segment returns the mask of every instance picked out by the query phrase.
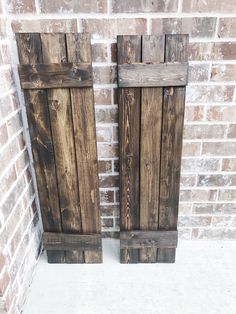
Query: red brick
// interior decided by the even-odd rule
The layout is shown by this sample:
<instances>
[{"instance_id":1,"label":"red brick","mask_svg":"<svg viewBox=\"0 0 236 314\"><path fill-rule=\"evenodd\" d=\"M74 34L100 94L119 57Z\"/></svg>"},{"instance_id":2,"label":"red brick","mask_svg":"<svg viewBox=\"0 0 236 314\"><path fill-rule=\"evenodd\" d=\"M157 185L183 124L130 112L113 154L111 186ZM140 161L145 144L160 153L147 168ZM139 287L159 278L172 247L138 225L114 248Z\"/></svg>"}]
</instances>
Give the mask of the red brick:
<instances>
[{"instance_id":1,"label":"red brick","mask_svg":"<svg viewBox=\"0 0 236 314\"><path fill-rule=\"evenodd\" d=\"M212 67L211 76L211 80L214 81L235 81L236 79L236 65L234 64L213 64Z\"/></svg>"},{"instance_id":2,"label":"red brick","mask_svg":"<svg viewBox=\"0 0 236 314\"><path fill-rule=\"evenodd\" d=\"M180 216L178 220L178 226L183 227L194 227L198 226L199 227L205 227L210 225L211 223L211 217L209 216Z\"/></svg>"},{"instance_id":3,"label":"red brick","mask_svg":"<svg viewBox=\"0 0 236 314\"><path fill-rule=\"evenodd\" d=\"M177 0L169 1L149 0L145 1L139 0L133 0L129 1L125 0L113 0L112 3L112 12L115 13L147 13L176 12L178 8L178 2Z\"/></svg>"},{"instance_id":4,"label":"red brick","mask_svg":"<svg viewBox=\"0 0 236 314\"><path fill-rule=\"evenodd\" d=\"M216 0L206 0L202 1L196 0L183 0L182 10L183 12L192 13L190 12L197 13L228 13L232 14L232 13L236 12L235 0L220 1Z\"/></svg>"},{"instance_id":5,"label":"red brick","mask_svg":"<svg viewBox=\"0 0 236 314\"><path fill-rule=\"evenodd\" d=\"M209 203L194 203L193 206L193 214L212 214L213 212L213 204Z\"/></svg>"},{"instance_id":6,"label":"red brick","mask_svg":"<svg viewBox=\"0 0 236 314\"><path fill-rule=\"evenodd\" d=\"M212 226L215 227L229 227L231 223L232 217L233 216L213 216L212 219Z\"/></svg>"},{"instance_id":7,"label":"red brick","mask_svg":"<svg viewBox=\"0 0 236 314\"><path fill-rule=\"evenodd\" d=\"M36 12L35 1L33 0L20 0L22 1L16 0L7 0L7 9L9 13L17 14L28 13L32 13Z\"/></svg>"},{"instance_id":8,"label":"red brick","mask_svg":"<svg viewBox=\"0 0 236 314\"><path fill-rule=\"evenodd\" d=\"M112 103L111 94L111 89L95 89L94 92L94 99L95 105L110 105Z\"/></svg>"},{"instance_id":9,"label":"red brick","mask_svg":"<svg viewBox=\"0 0 236 314\"><path fill-rule=\"evenodd\" d=\"M188 48L189 60L192 61L198 60L202 61L217 60L235 60L236 58L236 43L234 42L223 42L213 43L211 42L207 43L203 43L199 42L201 43L190 43Z\"/></svg>"},{"instance_id":10,"label":"red brick","mask_svg":"<svg viewBox=\"0 0 236 314\"><path fill-rule=\"evenodd\" d=\"M12 21L12 28L14 32L44 32L48 33L55 32L76 32L77 30L77 23L76 19L35 19L31 20L16 20Z\"/></svg>"},{"instance_id":11,"label":"red brick","mask_svg":"<svg viewBox=\"0 0 236 314\"><path fill-rule=\"evenodd\" d=\"M40 5L42 14L43 13L106 13L107 9L107 1L105 0L96 0L98 1L90 0L69 0L71 1L63 0L52 1L50 0L40 0Z\"/></svg>"},{"instance_id":12,"label":"red brick","mask_svg":"<svg viewBox=\"0 0 236 314\"><path fill-rule=\"evenodd\" d=\"M9 137L15 136L13 135L18 132L23 126L21 117L21 113L19 111L17 114L12 117L7 122L7 128Z\"/></svg>"},{"instance_id":13,"label":"red brick","mask_svg":"<svg viewBox=\"0 0 236 314\"><path fill-rule=\"evenodd\" d=\"M226 137L224 136L225 132L225 126L216 124L217 125L204 125L206 124L199 125L195 125L191 124L189 125L185 125L184 128L184 139L220 139Z\"/></svg>"},{"instance_id":14,"label":"red brick","mask_svg":"<svg viewBox=\"0 0 236 314\"><path fill-rule=\"evenodd\" d=\"M220 156L230 156L235 155L236 147L236 142L213 142L211 143L203 143L202 152L203 155Z\"/></svg>"},{"instance_id":15,"label":"red brick","mask_svg":"<svg viewBox=\"0 0 236 314\"><path fill-rule=\"evenodd\" d=\"M16 154L20 151L18 144L18 138L16 138L8 144L5 148L0 154L1 165L0 170L0 176L3 172L7 167Z\"/></svg>"},{"instance_id":16,"label":"red brick","mask_svg":"<svg viewBox=\"0 0 236 314\"><path fill-rule=\"evenodd\" d=\"M108 55L107 52L107 44L99 43L97 43L92 45L92 61L95 62L107 62Z\"/></svg>"},{"instance_id":17,"label":"red brick","mask_svg":"<svg viewBox=\"0 0 236 314\"><path fill-rule=\"evenodd\" d=\"M223 37L228 37L228 38L232 37L236 37L236 18L220 18L219 21L218 33L218 37L222 38ZM236 4L235 5L236 7Z\"/></svg>"},{"instance_id":18,"label":"red brick","mask_svg":"<svg viewBox=\"0 0 236 314\"><path fill-rule=\"evenodd\" d=\"M185 121L189 122L198 121L202 121L204 118L204 106L185 106L185 113L184 118L185 116Z\"/></svg>"},{"instance_id":19,"label":"red brick","mask_svg":"<svg viewBox=\"0 0 236 314\"><path fill-rule=\"evenodd\" d=\"M94 67L93 70L93 79L95 84L112 84L116 83L117 79L116 67L114 66L105 66L101 67Z\"/></svg>"},{"instance_id":20,"label":"red brick","mask_svg":"<svg viewBox=\"0 0 236 314\"><path fill-rule=\"evenodd\" d=\"M235 121L236 111L236 107L234 106L209 106L207 109L207 114L206 116L208 121L218 121L233 122Z\"/></svg>"},{"instance_id":21,"label":"red brick","mask_svg":"<svg viewBox=\"0 0 236 314\"><path fill-rule=\"evenodd\" d=\"M10 54L9 50L8 43L3 43L5 42L1 43L0 44L0 63L5 64L9 64L10 62Z\"/></svg>"},{"instance_id":22,"label":"red brick","mask_svg":"<svg viewBox=\"0 0 236 314\"><path fill-rule=\"evenodd\" d=\"M234 86L217 86L219 85L213 86L201 86L197 85L199 86L188 86L187 89L186 101L189 102L199 102L197 103L206 102L223 102L227 101L229 102L233 100Z\"/></svg>"},{"instance_id":23,"label":"red brick","mask_svg":"<svg viewBox=\"0 0 236 314\"><path fill-rule=\"evenodd\" d=\"M227 133L226 137L227 135L227 138L232 139L236 139L236 124L230 124L228 127Z\"/></svg>"},{"instance_id":24,"label":"red brick","mask_svg":"<svg viewBox=\"0 0 236 314\"><path fill-rule=\"evenodd\" d=\"M7 68L2 69L0 68L1 83L0 88L0 93L9 90L12 86L13 85L12 72L10 68L5 69Z\"/></svg>"},{"instance_id":25,"label":"red brick","mask_svg":"<svg viewBox=\"0 0 236 314\"><path fill-rule=\"evenodd\" d=\"M119 185L119 176L117 175L112 175L108 176L100 176L99 179L99 184L101 188L105 188L118 187Z\"/></svg>"},{"instance_id":26,"label":"red brick","mask_svg":"<svg viewBox=\"0 0 236 314\"><path fill-rule=\"evenodd\" d=\"M179 215L188 215L192 213L192 204L190 203L180 203L179 206Z\"/></svg>"},{"instance_id":27,"label":"red brick","mask_svg":"<svg viewBox=\"0 0 236 314\"><path fill-rule=\"evenodd\" d=\"M198 178L198 186L205 186L209 187L216 186L225 186L223 187L232 186L236 186L236 174L234 175L233 175L214 174L210 175L199 175Z\"/></svg>"},{"instance_id":28,"label":"red brick","mask_svg":"<svg viewBox=\"0 0 236 314\"><path fill-rule=\"evenodd\" d=\"M118 121L118 112L117 108L114 108L107 107L103 108L96 108L95 112L96 118L96 123L117 123Z\"/></svg>"},{"instance_id":29,"label":"red brick","mask_svg":"<svg viewBox=\"0 0 236 314\"><path fill-rule=\"evenodd\" d=\"M10 278L8 273L6 269L5 270L1 275L0 280L0 297L3 296L10 282Z\"/></svg>"},{"instance_id":30,"label":"red brick","mask_svg":"<svg viewBox=\"0 0 236 314\"><path fill-rule=\"evenodd\" d=\"M212 189L206 190L208 189L194 189L192 188L191 190L183 189L185 190L180 190L180 201L183 202L202 202L215 201L217 198L217 190Z\"/></svg>"},{"instance_id":31,"label":"red brick","mask_svg":"<svg viewBox=\"0 0 236 314\"><path fill-rule=\"evenodd\" d=\"M112 171L112 161L110 160L99 160L98 163L98 167L100 175L102 173L111 173Z\"/></svg>"},{"instance_id":32,"label":"red brick","mask_svg":"<svg viewBox=\"0 0 236 314\"><path fill-rule=\"evenodd\" d=\"M183 143L182 154L184 156L196 156L200 155L200 152L201 144L196 142L188 143L190 142L185 142Z\"/></svg>"},{"instance_id":33,"label":"red brick","mask_svg":"<svg viewBox=\"0 0 236 314\"><path fill-rule=\"evenodd\" d=\"M0 199L4 199L3 198L6 194L9 189L11 188L17 177L16 172L14 164L7 172L4 176L0 182Z\"/></svg>"},{"instance_id":34,"label":"red brick","mask_svg":"<svg viewBox=\"0 0 236 314\"><path fill-rule=\"evenodd\" d=\"M216 18L206 17L195 17L193 18L164 18L152 19L152 33L160 35L164 33L178 33L176 34L187 33L192 37L213 37L215 32Z\"/></svg>"},{"instance_id":35,"label":"red brick","mask_svg":"<svg viewBox=\"0 0 236 314\"><path fill-rule=\"evenodd\" d=\"M7 127L5 123L4 124L0 126L0 146L2 146L6 144L8 140L8 136Z\"/></svg>"},{"instance_id":36,"label":"red brick","mask_svg":"<svg viewBox=\"0 0 236 314\"><path fill-rule=\"evenodd\" d=\"M235 202L236 200L236 189L223 189L219 191L219 195L218 200L221 201L230 201Z\"/></svg>"},{"instance_id":37,"label":"red brick","mask_svg":"<svg viewBox=\"0 0 236 314\"><path fill-rule=\"evenodd\" d=\"M18 175L19 175L29 162L29 158L27 150L24 151L24 152L16 161L15 167Z\"/></svg>"},{"instance_id":38,"label":"red brick","mask_svg":"<svg viewBox=\"0 0 236 314\"><path fill-rule=\"evenodd\" d=\"M83 19L82 22L83 27L83 31L88 32L92 34L93 38L116 38L117 35L139 35L146 34L147 30L147 23L146 19L140 18L122 18L124 19L118 18L120 19Z\"/></svg>"},{"instance_id":39,"label":"red brick","mask_svg":"<svg viewBox=\"0 0 236 314\"><path fill-rule=\"evenodd\" d=\"M181 172L183 173L187 172L188 173L199 173L200 171L205 172L219 171L220 169L220 159L210 158L204 159L206 158L182 158L181 167Z\"/></svg>"},{"instance_id":40,"label":"red brick","mask_svg":"<svg viewBox=\"0 0 236 314\"><path fill-rule=\"evenodd\" d=\"M0 254L0 273L1 273L5 265L6 267L9 263L9 257L6 253L5 255L1 249Z\"/></svg>"},{"instance_id":41,"label":"red brick","mask_svg":"<svg viewBox=\"0 0 236 314\"><path fill-rule=\"evenodd\" d=\"M196 175L187 175L182 173L181 175L180 186L182 187L186 187L195 186L196 184Z\"/></svg>"},{"instance_id":42,"label":"red brick","mask_svg":"<svg viewBox=\"0 0 236 314\"><path fill-rule=\"evenodd\" d=\"M206 81L208 80L209 68L209 64L190 64L189 67L188 78L189 82L201 82Z\"/></svg>"},{"instance_id":43,"label":"red brick","mask_svg":"<svg viewBox=\"0 0 236 314\"><path fill-rule=\"evenodd\" d=\"M6 37L6 21L7 23L6 18L4 18L0 17L0 37Z\"/></svg>"}]
</instances>

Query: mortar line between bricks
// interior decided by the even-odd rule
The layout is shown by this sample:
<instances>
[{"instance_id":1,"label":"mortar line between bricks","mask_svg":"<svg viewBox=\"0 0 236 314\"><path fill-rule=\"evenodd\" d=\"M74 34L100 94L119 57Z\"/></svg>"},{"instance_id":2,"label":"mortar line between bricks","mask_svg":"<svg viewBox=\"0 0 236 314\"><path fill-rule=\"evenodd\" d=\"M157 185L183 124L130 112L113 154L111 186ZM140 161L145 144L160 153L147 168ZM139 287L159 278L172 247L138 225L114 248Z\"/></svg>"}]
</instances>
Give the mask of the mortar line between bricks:
<instances>
[{"instance_id":1,"label":"mortar line between bricks","mask_svg":"<svg viewBox=\"0 0 236 314\"><path fill-rule=\"evenodd\" d=\"M5 97L11 94L14 94L16 91L15 87L11 87L11 88L6 91L5 91L2 93L0 93L0 99Z\"/></svg>"},{"instance_id":2,"label":"mortar line between bricks","mask_svg":"<svg viewBox=\"0 0 236 314\"><path fill-rule=\"evenodd\" d=\"M11 112L6 116L2 119L0 121L0 126L1 126L9 120L11 119L21 111L21 109L19 106L17 109Z\"/></svg>"},{"instance_id":3,"label":"mortar line between bricks","mask_svg":"<svg viewBox=\"0 0 236 314\"><path fill-rule=\"evenodd\" d=\"M7 143L3 145L0 149L0 154L2 154L2 153L16 137L22 133L23 133L23 127L15 133L7 142Z\"/></svg>"},{"instance_id":4,"label":"mortar line between bricks","mask_svg":"<svg viewBox=\"0 0 236 314\"><path fill-rule=\"evenodd\" d=\"M5 202L10 195L11 193L14 189L27 169L29 166L29 161L17 177L13 184L11 186L8 190L4 196L0 201L0 206L3 206Z\"/></svg>"},{"instance_id":5,"label":"mortar line between bricks","mask_svg":"<svg viewBox=\"0 0 236 314\"><path fill-rule=\"evenodd\" d=\"M216 18L215 30L214 39L217 40L218 38L219 24L219 17Z\"/></svg>"}]
</instances>

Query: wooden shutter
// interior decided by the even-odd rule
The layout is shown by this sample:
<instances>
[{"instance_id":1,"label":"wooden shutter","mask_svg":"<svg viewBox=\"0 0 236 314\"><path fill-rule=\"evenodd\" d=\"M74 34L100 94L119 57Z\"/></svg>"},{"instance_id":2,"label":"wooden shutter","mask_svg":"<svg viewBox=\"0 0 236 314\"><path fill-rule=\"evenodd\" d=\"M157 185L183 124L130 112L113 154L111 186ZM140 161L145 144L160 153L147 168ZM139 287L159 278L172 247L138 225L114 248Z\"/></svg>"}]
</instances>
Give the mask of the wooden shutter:
<instances>
[{"instance_id":1,"label":"wooden shutter","mask_svg":"<svg viewBox=\"0 0 236 314\"><path fill-rule=\"evenodd\" d=\"M120 169L120 201L121 231L120 235L121 247L121 263L154 262L175 262L175 249L177 245L177 224L180 176L181 154L185 95L185 86L187 82L187 73L188 69L187 56L188 35L182 35L146 36L118 36L118 60L119 114Z\"/></svg>"},{"instance_id":2,"label":"wooden shutter","mask_svg":"<svg viewBox=\"0 0 236 314\"><path fill-rule=\"evenodd\" d=\"M95 120L94 110L90 36L86 34L51 34L25 33L16 35L20 64L18 68L21 84L24 91L34 162L36 172L41 211L44 228L43 243L48 255L48 261L52 263L102 263L101 233L99 199L97 158Z\"/></svg>"}]
</instances>

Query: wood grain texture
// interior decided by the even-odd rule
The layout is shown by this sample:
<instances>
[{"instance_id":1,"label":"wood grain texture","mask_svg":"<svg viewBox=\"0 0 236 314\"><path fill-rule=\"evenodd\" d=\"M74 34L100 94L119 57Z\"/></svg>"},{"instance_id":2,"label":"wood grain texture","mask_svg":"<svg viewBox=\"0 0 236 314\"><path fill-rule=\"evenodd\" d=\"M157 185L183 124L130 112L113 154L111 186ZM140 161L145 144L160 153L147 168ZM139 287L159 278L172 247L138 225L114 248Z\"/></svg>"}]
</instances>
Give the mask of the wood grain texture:
<instances>
[{"instance_id":1,"label":"wood grain texture","mask_svg":"<svg viewBox=\"0 0 236 314\"><path fill-rule=\"evenodd\" d=\"M51 89L47 91L51 124L55 155L57 177L62 225L62 229L64 233L80 233L82 230L81 215L80 211L78 187L78 183L74 142L73 125L70 98L70 93L68 89ZM43 61L45 63L50 63L67 62L67 58L65 38L65 34L41 34ZM78 251L71 251L65 253L65 261L68 263L83 263L83 254Z\"/></svg>"},{"instance_id":2,"label":"wood grain texture","mask_svg":"<svg viewBox=\"0 0 236 314\"><path fill-rule=\"evenodd\" d=\"M161 140L162 114L163 88L142 88L141 107L141 135L140 140L141 144L140 151L140 230L158 230L159 191L160 168ZM149 36L147 35L142 37L142 62L164 62L164 46L165 40L164 36L157 37L153 35ZM156 262L156 248L147 248L140 250L140 262L152 263Z\"/></svg>"},{"instance_id":3,"label":"wood grain texture","mask_svg":"<svg viewBox=\"0 0 236 314\"><path fill-rule=\"evenodd\" d=\"M120 165L120 192L121 226L121 231L139 229L139 148L140 122L140 88L123 88L119 90L119 133ZM141 36L118 36L117 40L118 50L118 64L136 62L141 62ZM137 263L139 260L139 251L136 249L121 249L121 263Z\"/></svg>"},{"instance_id":4,"label":"wood grain texture","mask_svg":"<svg viewBox=\"0 0 236 314\"><path fill-rule=\"evenodd\" d=\"M50 125L47 97L46 91L38 90L30 90L32 91L25 90L24 92L29 129L31 140L37 183L40 205L44 230L49 231L58 232L62 232L61 220L59 208L59 202L56 178L56 174L55 163ZM42 62L41 45L40 34L16 34L16 38L20 63L27 64L25 63L34 64ZM64 251L52 251L48 250L47 253L49 263L59 263L64 261Z\"/></svg>"},{"instance_id":5,"label":"wood grain texture","mask_svg":"<svg viewBox=\"0 0 236 314\"><path fill-rule=\"evenodd\" d=\"M92 87L92 69L91 64L73 63L55 63L47 64L39 63L35 65L26 64L20 65L19 64L18 69L21 82L21 87L24 89L44 89L55 88L78 87Z\"/></svg>"},{"instance_id":6,"label":"wood grain texture","mask_svg":"<svg viewBox=\"0 0 236 314\"><path fill-rule=\"evenodd\" d=\"M121 232L120 235L121 244L121 248L125 249L126 248L131 248L140 249L149 248L153 250L155 250L158 248L175 248L177 247L177 243L178 235L177 231L130 231L125 232Z\"/></svg>"},{"instance_id":7,"label":"wood grain texture","mask_svg":"<svg viewBox=\"0 0 236 314\"><path fill-rule=\"evenodd\" d=\"M60 233L44 232L43 235L43 244L45 249L50 250L57 250L74 251L78 251L78 250L83 252L85 250L93 251L101 250L102 246L101 235L99 234L70 234Z\"/></svg>"},{"instance_id":8,"label":"wood grain texture","mask_svg":"<svg viewBox=\"0 0 236 314\"><path fill-rule=\"evenodd\" d=\"M97 151L96 140L95 117L93 96L93 92L92 88L84 88L80 89L70 88L73 122L75 141L77 168L79 180L79 190L81 211L82 229L84 233L101 233L100 210L98 176ZM90 41L90 35L85 33L83 34L66 34L68 59L69 62L85 62L90 63L92 62ZM84 251L86 263L102 263L102 251L97 250L97 252Z\"/></svg>"},{"instance_id":9,"label":"wood grain texture","mask_svg":"<svg viewBox=\"0 0 236 314\"><path fill-rule=\"evenodd\" d=\"M163 117L161 159L160 198L159 219L159 228L162 230L177 230L178 205L179 199L180 172L181 164L182 137L183 131L184 108L185 102L185 87L171 87L164 90ZM165 58L165 62L187 62L187 55L188 35L166 35ZM157 262L175 262L175 249L158 249Z\"/></svg>"},{"instance_id":10,"label":"wood grain texture","mask_svg":"<svg viewBox=\"0 0 236 314\"><path fill-rule=\"evenodd\" d=\"M148 62L147 64L143 63L123 64L118 66L118 83L119 87L154 87L177 86L185 86L187 83L187 79L188 67L187 63L168 63L160 64L152 63Z\"/></svg>"}]
</instances>

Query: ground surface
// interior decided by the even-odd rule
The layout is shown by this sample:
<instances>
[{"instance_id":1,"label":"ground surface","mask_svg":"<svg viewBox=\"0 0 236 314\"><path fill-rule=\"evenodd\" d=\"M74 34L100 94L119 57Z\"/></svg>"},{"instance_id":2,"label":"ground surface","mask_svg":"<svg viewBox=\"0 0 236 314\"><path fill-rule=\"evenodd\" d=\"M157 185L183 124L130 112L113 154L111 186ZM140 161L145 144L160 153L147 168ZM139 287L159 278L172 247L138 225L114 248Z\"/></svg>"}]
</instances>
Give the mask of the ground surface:
<instances>
[{"instance_id":1,"label":"ground surface","mask_svg":"<svg viewBox=\"0 0 236 314\"><path fill-rule=\"evenodd\" d=\"M107 239L103 241L104 251L104 263L100 265L56 265L48 264L45 255L42 256L37 267L23 314L137 314L197 314L201 313L208 314L236 314L236 242L185 241L180 242L177 251L176 264L151 264L123 265L119 264L119 240Z\"/></svg>"}]
</instances>

